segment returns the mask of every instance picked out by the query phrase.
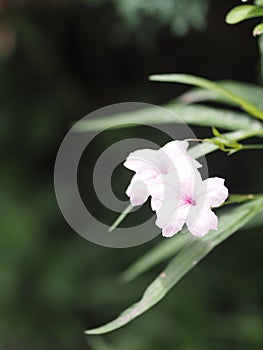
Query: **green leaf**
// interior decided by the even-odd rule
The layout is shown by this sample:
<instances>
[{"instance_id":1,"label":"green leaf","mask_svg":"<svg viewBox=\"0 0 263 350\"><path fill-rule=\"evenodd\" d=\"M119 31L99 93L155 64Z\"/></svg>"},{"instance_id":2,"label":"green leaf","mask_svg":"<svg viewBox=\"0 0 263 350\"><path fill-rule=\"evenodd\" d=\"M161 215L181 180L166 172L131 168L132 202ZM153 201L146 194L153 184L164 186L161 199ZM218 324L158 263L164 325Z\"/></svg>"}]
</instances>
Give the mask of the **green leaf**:
<instances>
[{"instance_id":1,"label":"green leaf","mask_svg":"<svg viewBox=\"0 0 263 350\"><path fill-rule=\"evenodd\" d=\"M243 146L241 144L234 140L229 138L226 136L220 133L217 129L213 127L212 129L213 135L216 137L212 138L207 138L203 140L209 142L210 142L218 146L218 147L221 151L226 152L230 155L237 152L242 149L243 149Z\"/></svg>"},{"instance_id":2,"label":"green leaf","mask_svg":"<svg viewBox=\"0 0 263 350\"><path fill-rule=\"evenodd\" d=\"M253 30L253 36L258 36L262 34L263 32L263 23L259 23L261 24L256 25Z\"/></svg>"},{"instance_id":3,"label":"green leaf","mask_svg":"<svg viewBox=\"0 0 263 350\"><path fill-rule=\"evenodd\" d=\"M234 8L227 14L226 19L226 23L231 24L236 24L240 22L251 18L263 16L263 9L257 6L253 5L241 5Z\"/></svg>"},{"instance_id":4,"label":"green leaf","mask_svg":"<svg viewBox=\"0 0 263 350\"><path fill-rule=\"evenodd\" d=\"M212 132L215 137L222 137L222 134L214 127L212 127Z\"/></svg>"},{"instance_id":5,"label":"green leaf","mask_svg":"<svg viewBox=\"0 0 263 350\"><path fill-rule=\"evenodd\" d=\"M132 205L128 205L124 210L118 217L110 227L108 231L111 232L116 228L118 227L118 226L125 218L131 211L134 207Z\"/></svg>"},{"instance_id":6,"label":"green leaf","mask_svg":"<svg viewBox=\"0 0 263 350\"><path fill-rule=\"evenodd\" d=\"M244 82L230 81L218 81L217 83L226 89L247 100L251 103L255 105L260 109L263 109L263 89L261 86L245 83ZM235 105L232 100L230 100L223 95L220 94L215 91L199 88L194 88L187 92L182 95L178 98L179 102L186 103L192 103L206 101L211 101L223 103L231 105Z\"/></svg>"},{"instance_id":7,"label":"green leaf","mask_svg":"<svg viewBox=\"0 0 263 350\"><path fill-rule=\"evenodd\" d=\"M141 300L124 311L119 317L103 326L86 331L85 334L101 334L113 331L125 325L148 310L160 301L178 281L212 250L250 220L262 210L263 204L263 196L254 200L241 205L235 208L229 209L220 215L218 229L217 231L212 231L202 238L192 239L190 243L171 261L166 268L148 287L144 293Z\"/></svg>"},{"instance_id":8,"label":"green leaf","mask_svg":"<svg viewBox=\"0 0 263 350\"><path fill-rule=\"evenodd\" d=\"M108 116L103 118L92 119L77 123L75 129L76 132L94 131L98 131L113 127L116 128L128 128L134 126L135 124L156 125L161 124L186 123L190 125L211 126L211 125L228 130L232 130L253 128L260 125L260 123L252 120L245 114L228 110L214 108L201 105L192 106L172 101L161 107L165 108L172 113L163 112L162 114L159 108L154 107L141 109L140 110Z\"/></svg>"},{"instance_id":9,"label":"green leaf","mask_svg":"<svg viewBox=\"0 0 263 350\"><path fill-rule=\"evenodd\" d=\"M186 234L181 232L181 234L175 235L172 239L167 239L160 243L141 257L139 258L132 264L121 274L120 278L122 282L129 282L158 264L176 255L191 239L191 235L188 233ZM223 206L231 204L243 203L255 199L255 195L249 194L247 195L231 194L228 199L223 205ZM245 229L263 225L263 220L262 215L260 215L249 222L249 226L243 226L240 230L244 228Z\"/></svg>"},{"instance_id":10,"label":"green leaf","mask_svg":"<svg viewBox=\"0 0 263 350\"><path fill-rule=\"evenodd\" d=\"M231 101L234 105L238 106L248 113L257 118L263 120L263 111L257 108L256 106L245 99L225 88L221 85L215 82L199 77L191 75L183 74L162 74L160 75L152 75L148 78L152 81L165 82L180 83L192 85L213 91L223 96Z\"/></svg>"},{"instance_id":11,"label":"green leaf","mask_svg":"<svg viewBox=\"0 0 263 350\"><path fill-rule=\"evenodd\" d=\"M263 210L258 214L251 220L245 225L242 228L242 230L254 229L255 228L262 227L263 225Z\"/></svg>"},{"instance_id":12,"label":"green leaf","mask_svg":"<svg viewBox=\"0 0 263 350\"><path fill-rule=\"evenodd\" d=\"M255 5L262 7L263 7L263 0L254 0ZM241 0L243 1L245 0Z\"/></svg>"},{"instance_id":13,"label":"green leaf","mask_svg":"<svg viewBox=\"0 0 263 350\"><path fill-rule=\"evenodd\" d=\"M227 205L231 204L240 203L238 204L243 203L255 199L255 195L251 194L242 195L238 194L231 194L228 199L223 205Z\"/></svg>"},{"instance_id":14,"label":"green leaf","mask_svg":"<svg viewBox=\"0 0 263 350\"><path fill-rule=\"evenodd\" d=\"M121 275L119 279L123 282L129 282L132 280L161 262L176 255L191 239L191 235L188 233L181 233L177 235L170 239L165 239L151 250L145 254L128 267Z\"/></svg>"}]
</instances>

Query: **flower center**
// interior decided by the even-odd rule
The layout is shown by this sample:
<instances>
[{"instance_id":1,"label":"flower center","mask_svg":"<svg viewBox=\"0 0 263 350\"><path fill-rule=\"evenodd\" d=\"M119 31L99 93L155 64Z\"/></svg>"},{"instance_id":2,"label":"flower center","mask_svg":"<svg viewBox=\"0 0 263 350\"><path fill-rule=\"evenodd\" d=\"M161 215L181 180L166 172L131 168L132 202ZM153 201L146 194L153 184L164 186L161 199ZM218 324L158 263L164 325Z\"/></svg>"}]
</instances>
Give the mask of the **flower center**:
<instances>
[{"instance_id":1,"label":"flower center","mask_svg":"<svg viewBox=\"0 0 263 350\"><path fill-rule=\"evenodd\" d=\"M186 204L194 206L196 205L196 201L190 197L186 196L184 199L184 204Z\"/></svg>"}]
</instances>

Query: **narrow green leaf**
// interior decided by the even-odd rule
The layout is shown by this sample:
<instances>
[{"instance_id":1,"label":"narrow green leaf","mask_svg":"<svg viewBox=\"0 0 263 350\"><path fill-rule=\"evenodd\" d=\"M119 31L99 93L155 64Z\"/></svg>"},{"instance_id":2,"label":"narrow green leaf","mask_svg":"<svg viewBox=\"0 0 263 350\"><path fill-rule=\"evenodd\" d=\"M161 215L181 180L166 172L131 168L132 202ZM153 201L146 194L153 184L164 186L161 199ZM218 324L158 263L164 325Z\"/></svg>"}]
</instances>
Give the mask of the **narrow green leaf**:
<instances>
[{"instance_id":1,"label":"narrow green leaf","mask_svg":"<svg viewBox=\"0 0 263 350\"><path fill-rule=\"evenodd\" d=\"M263 7L263 0L254 0L255 5L262 7ZM245 0L243 0L243 1L244 1Z\"/></svg>"},{"instance_id":2,"label":"narrow green leaf","mask_svg":"<svg viewBox=\"0 0 263 350\"><path fill-rule=\"evenodd\" d=\"M242 230L254 229L255 228L262 227L263 225L263 210L258 214L251 220L245 225L242 228Z\"/></svg>"},{"instance_id":3,"label":"narrow green leaf","mask_svg":"<svg viewBox=\"0 0 263 350\"><path fill-rule=\"evenodd\" d=\"M231 194L228 199L223 205L227 205L231 204L240 203L238 204L243 203L249 201L250 201L256 198L256 196L252 194L241 195L239 194Z\"/></svg>"},{"instance_id":4,"label":"narrow green leaf","mask_svg":"<svg viewBox=\"0 0 263 350\"><path fill-rule=\"evenodd\" d=\"M218 81L217 83L226 89L247 100L251 103L255 105L260 109L263 109L263 87L257 85L234 81L230 81ZM178 98L179 102L186 103L191 103L207 101L212 101L219 102L231 105L235 105L232 100L230 100L223 95L220 94L215 91L199 88L194 88L189 91L185 93Z\"/></svg>"},{"instance_id":5,"label":"narrow green leaf","mask_svg":"<svg viewBox=\"0 0 263 350\"><path fill-rule=\"evenodd\" d=\"M251 18L263 16L263 9L257 6L253 5L242 5L235 7L231 10L229 12L226 17L226 23L231 24L236 24L240 22Z\"/></svg>"},{"instance_id":6,"label":"narrow green leaf","mask_svg":"<svg viewBox=\"0 0 263 350\"><path fill-rule=\"evenodd\" d=\"M263 111L257 108L256 106L245 99L225 88L221 85L215 82L199 77L191 75L183 74L162 74L160 75L152 75L148 78L152 81L165 82L180 83L192 85L217 92L219 94L232 101L234 105L241 107L245 111L256 118L263 120Z\"/></svg>"},{"instance_id":7,"label":"narrow green leaf","mask_svg":"<svg viewBox=\"0 0 263 350\"><path fill-rule=\"evenodd\" d=\"M263 109L263 87L258 85L250 84L242 82L229 80L223 80L216 82L225 88L245 99L256 106L260 109ZM220 94L215 91L199 88L194 88L181 95L178 99L179 102L186 103L191 103L207 101L211 101L220 102L231 105L231 106L235 105L231 100Z\"/></svg>"},{"instance_id":8,"label":"narrow green leaf","mask_svg":"<svg viewBox=\"0 0 263 350\"><path fill-rule=\"evenodd\" d=\"M191 235L188 233L181 233L170 239L165 239L151 250L147 253L141 257L132 264L121 274L120 279L123 282L129 282L150 269L154 266L167 259L176 255L191 239Z\"/></svg>"},{"instance_id":9,"label":"narrow green leaf","mask_svg":"<svg viewBox=\"0 0 263 350\"><path fill-rule=\"evenodd\" d=\"M262 34L263 32L263 23L259 23L261 24L256 25L253 30L253 36L258 36Z\"/></svg>"},{"instance_id":10,"label":"narrow green leaf","mask_svg":"<svg viewBox=\"0 0 263 350\"><path fill-rule=\"evenodd\" d=\"M141 257L139 258L133 263L121 274L120 279L123 282L129 282L158 264L176 255L191 239L191 235L187 232L186 234L181 232L181 234L176 235L170 239L166 239L160 243ZM254 194L243 195L235 194L231 194L226 202L222 206L233 204L239 204L247 202L252 200L256 198ZM249 226L242 227L240 230L258 226L263 225L263 221L262 214L249 222Z\"/></svg>"},{"instance_id":11,"label":"narrow green leaf","mask_svg":"<svg viewBox=\"0 0 263 350\"><path fill-rule=\"evenodd\" d=\"M118 217L110 227L108 231L111 232L116 228L119 226L119 225L132 210L134 207L132 205L128 205L127 207Z\"/></svg>"},{"instance_id":12,"label":"narrow green leaf","mask_svg":"<svg viewBox=\"0 0 263 350\"><path fill-rule=\"evenodd\" d=\"M213 249L239 229L261 211L263 206L263 197L261 197L252 201L242 204L237 207L227 211L219 217L218 231L211 231L209 234L202 238L193 239L170 263L166 268L148 287L144 293L142 299L121 313L119 317L103 326L86 331L85 334L101 334L113 331L125 325L152 307L160 301L179 280Z\"/></svg>"},{"instance_id":13,"label":"narrow green leaf","mask_svg":"<svg viewBox=\"0 0 263 350\"><path fill-rule=\"evenodd\" d=\"M212 127L212 132L215 137L222 137L222 134L214 127Z\"/></svg>"},{"instance_id":14,"label":"narrow green leaf","mask_svg":"<svg viewBox=\"0 0 263 350\"><path fill-rule=\"evenodd\" d=\"M163 124L186 123L190 125L211 126L211 125L228 130L232 130L252 128L261 126L259 122L254 120L242 113L200 105L191 106L173 101L164 105L163 107L172 113L168 113L164 110L162 114L159 108L153 107L106 117L87 120L78 123L75 129L76 132L97 131L113 127L116 128L128 128L134 126L134 124L156 125Z\"/></svg>"}]
</instances>

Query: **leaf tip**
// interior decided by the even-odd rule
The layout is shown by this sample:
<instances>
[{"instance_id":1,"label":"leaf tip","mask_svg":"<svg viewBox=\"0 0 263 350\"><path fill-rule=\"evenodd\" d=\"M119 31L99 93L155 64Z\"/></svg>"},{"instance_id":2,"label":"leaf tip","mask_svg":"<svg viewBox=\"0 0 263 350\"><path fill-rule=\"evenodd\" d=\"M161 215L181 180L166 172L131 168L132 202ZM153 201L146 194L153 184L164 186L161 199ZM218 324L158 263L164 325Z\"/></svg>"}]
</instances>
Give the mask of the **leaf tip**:
<instances>
[{"instance_id":1,"label":"leaf tip","mask_svg":"<svg viewBox=\"0 0 263 350\"><path fill-rule=\"evenodd\" d=\"M252 33L254 37L261 35L263 32L263 23L258 24L255 28L254 28Z\"/></svg>"},{"instance_id":2,"label":"leaf tip","mask_svg":"<svg viewBox=\"0 0 263 350\"><path fill-rule=\"evenodd\" d=\"M148 79L150 80L148 81L158 81L160 79L160 75L156 74L151 74L153 75L149 75Z\"/></svg>"},{"instance_id":3,"label":"leaf tip","mask_svg":"<svg viewBox=\"0 0 263 350\"><path fill-rule=\"evenodd\" d=\"M104 332L99 332L97 328L93 328L95 329L89 329L84 331L84 334L87 335L97 335L102 333Z\"/></svg>"}]
</instances>

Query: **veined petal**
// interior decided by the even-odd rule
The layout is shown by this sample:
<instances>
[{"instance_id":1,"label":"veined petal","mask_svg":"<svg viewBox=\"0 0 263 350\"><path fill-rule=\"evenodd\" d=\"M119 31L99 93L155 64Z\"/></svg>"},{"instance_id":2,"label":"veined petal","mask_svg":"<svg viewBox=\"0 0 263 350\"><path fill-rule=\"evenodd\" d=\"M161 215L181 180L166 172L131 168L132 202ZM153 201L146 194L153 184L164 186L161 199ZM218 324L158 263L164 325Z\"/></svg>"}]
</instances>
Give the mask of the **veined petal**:
<instances>
[{"instance_id":1,"label":"veined petal","mask_svg":"<svg viewBox=\"0 0 263 350\"><path fill-rule=\"evenodd\" d=\"M124 163L124 166L129 169L134 171L137 173L142 173L146 171L152 171L157 172L156 164L158 161L158 157L157 155L158 151L149 149L141 149L143 150L138 150L131 153L129 155Z\"/></svg>"},{"instance_id":2,"label":"veined petal","mask_svg":"<svg viewBox=\"0 0 263 350\"><path fill-rule=\"evenodd\" d=\"M187 149L189 145L187 141L170 141L161 148L161 150L165 152L169 157L173 159L174 158L183 155L181 154L186 155Z\"/></svg>"},{"instance_id":3,"label":"veined petal","mask_svg":"<svg viewBox=\"0 0 263 350\"><path fill-rule=\"evenodd\" d=\"M193 167L198 168L203 166L197 161L193 158L188 155L187 151L189 144L187 141L171 141L165 145L160 149L166 153L170 159L174 164L176 166L179 168L179 164L178 162L180 157L181 164L183 162L181 161L186 161Z\"/></svg>"},{"instance_id":4,"label":"veined petal","mask_svg":"<svg viewBox=\"0 0 263 350\"><path fill-rule=\"evenodd\" d=\"M185 223L185 221L190 209L190 205L178 205L177 209L167 207L166 205L165 209L162 205L162 209L157 212L157 216L156 225L162 229L162 235L165 237L171 237L177 233L181 230Z\"/></svg>"},{"instance_id":5,"label":"veined petal","mask_svg":"<svg viewBox=\"0 0 263 350\"><path fill-rule=\"evenodd\" d=\"M213 178L209 178L203 181L201 186L197 194L197 199L198 203L202 203L211 207L217 207L219 206L227 199L228 195L228 190L224 185L225 180L223 178L215 177Z\"/></svg>"},{"instance_id":6,"label":"veined petal","mask_svg":"<svg viewBox=\"0 0 263 350\"><path fill-rule=\"evenodd\" d=\"M211 229L216 230L217 229L218 221L217 217L210 207L200 204L201 205L192 206L186 219L186 224L188 228L188 229L193 235L198 237L202 237L208 233Z\"/></svg>"}]
</instances>

